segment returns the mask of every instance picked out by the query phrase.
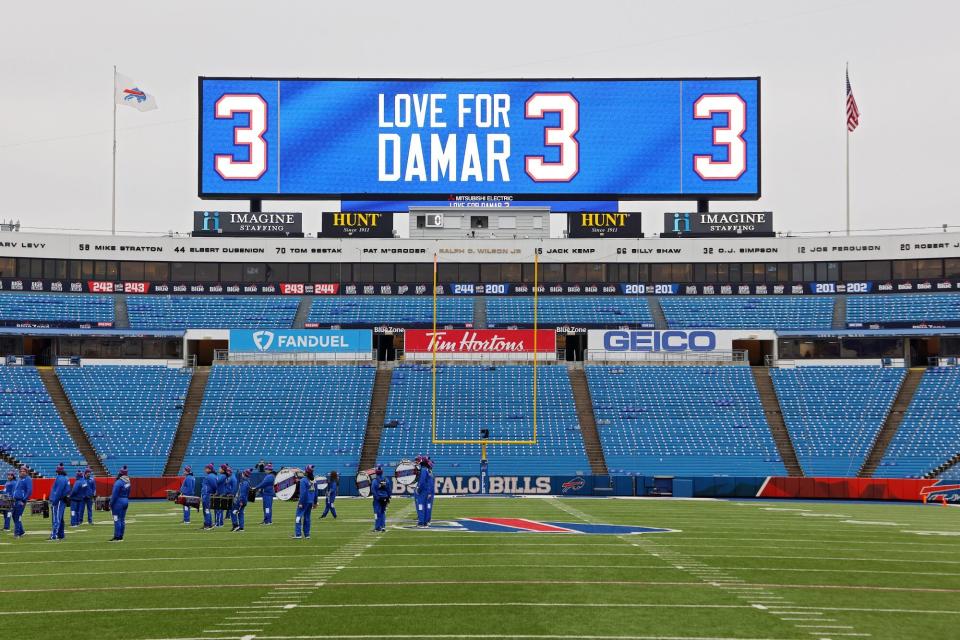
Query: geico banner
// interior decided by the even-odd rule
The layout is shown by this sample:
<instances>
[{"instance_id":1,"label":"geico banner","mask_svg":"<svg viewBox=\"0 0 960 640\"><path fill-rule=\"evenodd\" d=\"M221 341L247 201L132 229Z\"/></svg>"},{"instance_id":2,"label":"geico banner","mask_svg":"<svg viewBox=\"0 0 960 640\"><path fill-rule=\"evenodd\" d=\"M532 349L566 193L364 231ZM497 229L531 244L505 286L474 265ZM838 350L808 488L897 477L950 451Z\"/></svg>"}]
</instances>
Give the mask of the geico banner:
<instances>
[{"instance_id":1,"label":"geico banner","mask_svg":"<svg viewBox=\"0 0 960 640\"><path fill-rule=\"evenodd\" d=\"M538 329L491 330L455 329L450 330L410 329L405 332L405 350L407 357L431 357L435 349L439 358L454 359L475 356L495 356L507 359L526 359L534 353L534 338L536 334L536 352L542 356L555 357L556 335L554 330Z\"/></svg>"},{"instance_id":2,"label":"geico banner","mask_svg":"<svg viewBox=\"0 0 960 640\"><path fill-rule=\"evenodd\" d=\"M737 340L774 340L776 336L774 331L692 330L589 330L588 335L588 353L592 359L601 359L615 353L617 358L641 357L640 354L657 353L663 354L678 353L688 354L693 353L728 352L733 351L733 343Z\"/></svg>"},{"instance_id":3,"label":"geico banner","mask_svg":"<svg viewBox=\"0 0 960 640\"><path fill-rule=\"evenodd\" d=\"M334 354L371 356L372 348L372 332L368 330L301 330L275 329L245 330L231 329L229 336L229 351L233 353L278 354L308 353L313 354Z\"/></svg>"}]
</instances>

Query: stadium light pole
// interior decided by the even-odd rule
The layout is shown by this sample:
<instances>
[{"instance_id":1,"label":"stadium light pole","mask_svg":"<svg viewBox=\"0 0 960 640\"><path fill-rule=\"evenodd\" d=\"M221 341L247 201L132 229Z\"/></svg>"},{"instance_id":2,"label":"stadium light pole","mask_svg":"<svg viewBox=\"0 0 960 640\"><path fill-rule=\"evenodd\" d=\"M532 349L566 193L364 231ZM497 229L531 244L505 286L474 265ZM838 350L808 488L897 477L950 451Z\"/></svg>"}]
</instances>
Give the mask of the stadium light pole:
<instances>
[{"instance_id":1,"label":"stadium light pole","mask_svg":"<svg viewBox=\"0 0 960 640\"><path fill-rule=\"evenodd\" d=\"M116 130L117 126L116 94L117 68L114 64L113 71L113 86L111 92L113 111L113 129L112 152L112 182L111 227L111 235L116 235L116 164L117 142Z\"/></svg>"},{"instance_id":2,"label":"stadium light pole","mask_svg":"<svg viewBox=\"0 0 960 640\"><path fill-rule=\"evenodd\" d=\"M849 124L845 118L846 142L846 235L850 236L850 144L850 131ZM849 64L847 61L846 66L846 77L848 83L849 81ZM849 118L847 111L850 109L845 101L845 115Z\"/></svg>"}]
</instances>

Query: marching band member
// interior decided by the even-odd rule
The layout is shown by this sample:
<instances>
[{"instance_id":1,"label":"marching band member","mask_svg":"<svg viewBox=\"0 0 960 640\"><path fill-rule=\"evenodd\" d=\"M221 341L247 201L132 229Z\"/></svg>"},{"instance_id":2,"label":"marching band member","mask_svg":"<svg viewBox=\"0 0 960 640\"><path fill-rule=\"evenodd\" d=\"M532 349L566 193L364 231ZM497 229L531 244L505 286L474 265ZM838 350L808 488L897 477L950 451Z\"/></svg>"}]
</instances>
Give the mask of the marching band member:
<instances>
[{"instance_id":1,"label":"marching band member","mask_svg":"<svg viewBox=\"0 0 960 640\"><path fill-rule=\"evenodd\" d=\"M228 510L231 521L232 527L231 531L236 531L238 527L237 524L236 515L234 512L233 505L235 501L238 487L238 480L231 467L228 464L225 470L225 477L223 494L231 497L231 508Z\"/></svg>"},{"instance_id":2,"label":"marching band member","mask_svg":"<svg viewBox=\"0 0 960 640\"><path fill-rule=\"evenodd\" d=\"M65 538L63 518L66 506L66 501L69 491L69 482L66 476L66 471L63 463L60 463L56 469L56 476L49 497L49 504L51 515L51 534L49 540L54 541L61 540Z\"/></svg>"},{"instance_id":3,"label":"marching band member","mask_svg":"<svg viewBox=\"0 0 960 640\"><path fill-rule=\"evenodd\" d=\"M31 498L33 488L32 479L29 475L27 466L20 466L19 479L13 493L14 499L14 509L13 513L14 529L14 539L24 537L24 530L22 522L22 517L27 501Z\"/></svg>"},{"instance_id":4,"label":"marching band member","mask_svg":"<svg viewBox=\"0 0 960 640\"><path fill-rule=\"evenodd\" d=\"M12 468L6 472L7 480L4 486L4 494L12 497L17 484L16 475ZM12 511L8 511L4 513L4 520L3 531L9 531L12 518Z\"/></svg>"},{"instance_id":5,"label":"marching band member","mask_svg":"<svg viewBox=\"0 0 960 640\"><path fill-rule=\"evenodd\" d=\"M217 476L217 484L216 495L226 495L227 470L228 466L227 464L221 464L219 473ZM225 515L222 509L215 510L214 527L222 527L224 523Z\"/></svg>"},{"instance_id":6,"label":"marching band member","mask_svg":"<svg viewBox=\"0 0 960 640\"><path fill-rule=\"evenodd\" d=\"M386 513L391 495L391 490L388 482L384 479L382 466L376 466L375 477L371 483L371 494L373 497L373 508L375 516L374 531L379 532L385 532Z\"/></svg>"},{"instance_id":7,"label":"marching band member","mask_svg":"<svg viewBox=\"0 0 960 640\"><path fill-rule=\"evenodd\" d=\"M184 470L185 476L178 492L182 495L191 496L195 496L196 480L193 475L191 466L187 465ZM183 509L183 524L190 524L190 507L184 504Z\"/></svg>"},{"instance_id":8,"label":"marching band member","mask_svg":"<svg viewBox=\"0 0 960 640\"><path fill-rule=\"evenodd\" d=\"M125 533L125 519L128 506L131 485L127 468L125 465L119 471L113 489L110 502L110 507L114 522L114 536L109 542L122 541Z\"/></svg>"},{"instance_id":9,"label":"marching band member","mask_svg":"<svg viewBox=\"0 0 960 640\"><path fill-rule=\"evenodd\" d=\"M331 471L328 475L328 482L325 500L325 507L321 517L321 519L326 517L328 513L332 514L333 518L337 519L337 513L334 504L338 491L338 475L337 471Z\"/></svg>"},{"instance_id":10,"label":"marching band member","mask_svg":"<svg viewBox=\"0 0 960 640\"><path fill-rule=\"evenodd\" d=\"M261 492L263 509L263 521L259 524L266 525L272 525L272 506L275 493L274 485L275 477L272 463L268 463L265 468L265 475L261 481L255 488L255 490Z\"/></svg>"},{"instance_id":11,"label":"marching band member","mask_svg":"<svg viewBox=\"0 0 960 640\"><path fill-rule=\"evenodd\" d=\"M299 488L299 498L296 512L295 525L295 532L294 539L304 538L309 539L311 527L312 510L317 500L317 495L314 477L314 465L306 465L304 476L300 479ZM301 530L303 534L301 537Z\"/></svg>"},{"instance_id":12,"label":"marching band member","mask_svg":"<svg viewBox=\"0 0 960 640\"><path fill-rule=\"evenodd\" d=\"M245 509L248 502L248 495L250 487L249 478L251 474L251 469L245 469L240 475L239 486L235 497L234 506L232 513L232 519L234 523L233 531L244 531L245 517Z\"/></svg>"},{"instance_id":13,"label":"marching band member","mask_svg":"<svg viewBox=\"0 0 960 640\"><path fill-rule=\"evenodd\" d=\"M87 483L87 492L83 502L87 513L87 518L88 524L93 525L93 514L96 495L96 481L91 468L87 467L84 471L84 477ZM78 520L82 522L83 518L83 511L82 509Z\"/></svg>"},{"instance_id":14,"label":"marching band member","mask_svg":"<svg viewBox=\"0 0 960 640\"><path fill-rule=\"evenodd\" d=\"M435 496L435 482L433 472L433 468L434 464L432 460L429 456L425 456L425 463L428 469L429 473L427 484L427 491L425 499L425 514L426 512L425 526L429 527L432 520L432 512Z\"/></svg>"},{"instance_id":15,"label":"marching band member","mask_svg":"<svg viewBox=\"0 0 960 640\"><path fill-rule=\"evenodd\" d=\"M417 460L420 466L415 494L418 522L417 527L425 527L429 526L429 515L432 508L432 504L434 489L434 481L431 469L432 465L426 456L419 456Z\"/></svg>"},{"instance_id":16,"label":"marching band member","mask_svg":"<svg viewBox=\"0 0 960 640\"><path fill-rule=\"evenodd\" d=\"M84 506L84 502L87 492L87 485L82 470L78 470L72 487L69 493L70 501L70 511L71 515L70 526L75 527L82 523L82 519Z\"/></svg>"},{"instance_id":17,"label":"marching band member","mask_svg":"<svg viewBox=\"0 0 960 640\"><path fill-rule=\"evenodd\" d=\"M214 463L208 463L205 468L206 473L201 488L201 500L204 516L204 530L209 530L213 529L213 521L211 516L210 503L211 496L217 492L218 479L214 472Z\"/></svg>"}]
</instances>

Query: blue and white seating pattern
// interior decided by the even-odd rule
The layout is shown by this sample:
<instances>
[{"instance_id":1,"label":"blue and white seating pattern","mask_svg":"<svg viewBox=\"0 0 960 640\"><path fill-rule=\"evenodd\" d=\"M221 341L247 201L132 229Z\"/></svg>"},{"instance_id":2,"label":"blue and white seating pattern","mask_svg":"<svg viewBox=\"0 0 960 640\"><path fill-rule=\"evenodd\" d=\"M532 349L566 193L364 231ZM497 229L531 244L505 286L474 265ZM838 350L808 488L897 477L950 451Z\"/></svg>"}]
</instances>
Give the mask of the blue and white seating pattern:
<instances>
[{"instance_id":1,"label":"blue and white seating pattern","mask_svg":"<svg viewBox=\"0 0 960 640\"><path fill-rule=\"evenodd\" d=\"M764 297L744 296L660 296L659 300L669 328L760 329L831 329L834 300L833 296L816 296L789 295Z\"/></svg>"},{"instance_id":2,"label":"blue and white seating pattern","mask_svg":"<svg viewBox=\"0 0 960 640\"><path fill-rule=\"evenodd\" d=\"M113 297L103 295L40 293L1 293L0 298L0 320L9 322L58 323L70 324L108 322L113 323L115 318Z\"/></svg>"},{"instance_id":3,"label":"blue and white seating pattern","mask_svg":"<svg viewBox=\"0 0 960 640\"><path fill-rule=\"evenodd\" d=\"M960 368L953 367L927 369L902 420L881 461L873 477L921 477L960 452Z\"/></svg>"},{"instance_id":4,"label":"blue and white seating pattern","mask_svg":"<svg viewBox=\"0 0 960 640\"><path fill-rule=\"evenodd\" d=\"M300 302L300 298L283 296L184 296L153 295L149 296L127 296L127 303L130 325L134 329L177 330L195 328L219 329L240 328L291 328Z\"/></svg>"},{"instance_id":5,"label":"blue and white seating pattern","mask_svg":"<svg viewBox=\"0 0 960 640\"><path fill-rule=\"evenodd\" d=\"M893 403L905 376L905 369L874 366L802 366L791 369L772 369L771 373L785 422L794 445L800 465L807 476L852 477L857 475Z\"/></svg>"},{"instance_id":6,"label":"blue and white seating pattern","mask_svg":"<svg viewBox=\"0 0 960 640\"><path fill-rule=\"evenodd\" d=\"M365 296L343 296L317 297L312 302L307 323L318 323L321 327L334 325L429 324L433 323L433 298L429 296ZM474 301L473 297L450 296L437 296L437 321L439 325L472 326Z\"/></svg>"},{"instance_id":7,"label":"blue and white seating pattern","mask_svg":"<svg viewBox=\"0 0 960 640\"><path fill-rule=\"evenodd\" d=\"M580 325L615 326L627 325L653 328L654 324L646 299L639 296L548 296L538 296L537 313L537 325L556 326L569 324ZM503 327L515 324L533 325L533 297L490 296L486 300L488 327Z\"/></svg>"},{"instance_id":8,"label":"blue and white seating pattern","mask_svg":"<svg viewBox=\"0 0 960 640\"><path fill-rule=\"evenodd\" d=\"M770 432L749 367L649 366L611 366L587 365L586 370L598 431L609 471L613 475L653 475L658 474L704 476L717 475L783 475L785 470Z\"/></svg>"},{"instance_id":9,"label":"blue and white seating pattern","mask_svg":"<svg viewBox=\"0 0 960 640\"><path fill-rule=\"evenodd\" d=\"M450 365L437 368L437 440L478 440L481 427L489 428L491 440L531 440L533 436L533 367L529 365L480 366L476 365ZM590 474L590 466L586 456L567 371L563 366L537 366L537 443L532 445L491 444L487 448L490 473L494 475L532 474L543 475ZM396 426L383 428L378 458L380 464L393 465L405 458L411 459L420 454L430 455L437 465L434 470L437 475L479 475L480 447L475 444L432 444L432 368L424 365L401 365L394 371L386 413L387 424L396 421Z\"/></svg>"},{"instance_id":10,"label":"blue and white seating pattern","mask_svg":"<svg viewBox=\"0 0 960 640\"><path fill-rule=\"evenodd\" d=\"M261 459L273 463L275 467L315 464L319 473L334 470L350 475L356 471L368 416L375 370L369 366L247 366L223 365L212 369L191 440L184 461L200 472L208 462L228 463L236 469L252 467Z\"/></svg>"},{"instance_id":11,"label":"blue and white seating pattern","mask_svg":"<svg viewBox=\"0 0 960 640\"><path fill-rule=\"evenodd\" d=\"M56 373L81 424L97 454L109 472L114 473L124 464L133 476L158 476L162 475L179 422L191 376L191 370L152 366L97 365L80 367L57 367Z\"/></svg>"},{"instance_id":12,"label":"blue and white seating pattern","mask_svg":"<svg viewBox=\"0 0 960 640\"><path fill-rule=\"evenodd\" d=\"M0 367L0 441L10 452L13 457L45 476L52 476L56 467L61 462L67 465L86 464L65 427L36 369L32 367Z\"/></svg>"},{"instance_id":13,"label":"blue and white seating pattern","mask_svg":"<svg viewBox=\"0 0 960 640\"><path fill-rule=\"evenodd\" d=\"M894 294L851 296L847 297L846 318L847 323L900 322L909 322L918 323L931 322L960 321L960 294L952 293L915 293L913 294Z\"/></svg>"}]
</instances>

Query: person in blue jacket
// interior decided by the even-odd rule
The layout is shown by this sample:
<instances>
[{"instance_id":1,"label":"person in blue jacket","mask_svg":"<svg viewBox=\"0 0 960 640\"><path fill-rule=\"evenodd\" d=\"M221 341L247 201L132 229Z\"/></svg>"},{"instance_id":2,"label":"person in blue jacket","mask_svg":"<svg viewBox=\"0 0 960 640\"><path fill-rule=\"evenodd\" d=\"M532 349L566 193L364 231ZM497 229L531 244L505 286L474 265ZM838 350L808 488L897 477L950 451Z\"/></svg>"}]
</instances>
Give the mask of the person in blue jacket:
<instances>
[{"instance_id":1,"label":"person in blue jacket","mask_svg":"<svg viewBox=\"0 0 960 640\"><path fill-rule=\"evenodd\" d=\"M420 467L418 475L417 485L415 491L415 500L416 502L418 527L427 527L429 524L429 513L432 508L432 497L434 489L434 480L431 469L432 466L429 461L425 456L420 456L419 461Z\"/></svg>"},{"instance_id":2,"label":"person in blue jacket","mask_svg":"<svg viewBox=\"0 0 960 640\"><path fill-rule=\"evenodd\" d=\"M316 487L314 477L314 465L307 465L304 471L304 475L299 482L299 497L296 511L294 539L306 538L310 539L312 509L317 501Z\"/></svg>"},{"instance_id":3,"label":"person in blue jacket","mask_svg":"<svg viewBox=\"0 0 960 640\"><path fill-rule=\"evenodd\" d=\"M251 468L241 472L231 517L234 524L232 532L244 531L245 521L245 509L248 503L248 495L250 487L249 478L252 472Z\"/></svg>"},{"instance_id":4,"label":"person in blue jacket","mask_svg":"<svg viewBox=\"0 0 960 640\"><path fill-rule=\"evenodd\" d=\"M429 477L427 485L427 492L425 498L425 506L426 518L425 525L429 527L432 520L432 512L435 496L435 481L433 471L434 464L432 460L429 456L425 456L425 463L429 472Z\"/></svg>"},{"instance_id":5,"label":"person in blue jacket","mask_svg":"<svg viewBox=\"0 0 960 640\"><path fill-rule=\"evenodd\" d=\"M275 477L272 464L267 464L265 468L265 475L260 482L254 489L260 492L262 497L263 521L259 524L266 525L272 525L272 506L275 493L274 485Z\"/></svg>"},{"instance_id":6,"label":"person in blue jacket","mask_svg":"<svg viewBox=\"0 0 960 640\"><path fill-rule=\"evenodd\" d=\"M6 472L6 482L4 486L4 494L12 498L17 483L16 479L16 475L12 468ZM12 515L12 511L4 511L4 518L3 531L9 531L11 527Z\"/></svg>"},{"instance_id":7,"label":"person in blue jacket","mask_svg":"<svg viewBox=\"0 0 960 640\"><path fill-rule=\"evenodd\" d=\"M119 471L111 494L110 507L114 522L114 537L110 539L110 542L122 541L125 533L125 521L129 500L131 485L127 467L123 466Z\"/></svg>"},{"instance_id":8,"label":"person in blue jacket","mask_svg":"<svg viewBox=\"0 0 960 640\"><path fill-rule=\"evenodd\" d=\"M375 476L371 483L371 494L373 498L373 509L375 517L374 527L374 531L379 532L385 531L386 515L387 507L389 503L391 495L391 490L388 482L384 476L382 466L376 466Z\"/></svg>"},{"instance_id":9,"label":"person in blue jacket","mask_svg":"<svg viewBox=\"0 0 960 640\"><path fill-rule=\"evenodd\" d=\"M217 486L216 495L226 495L227 470L228 466L227 464L221 464L219 472L217 476ZM224 510L220 509L215 510L214 527L220 527L224 526L225 516Z\"/></svg>"},{"instance_id":10,"label":"person in blue jacket","mask_svg":"<svg viewBox=\"0 0 960 640\"><path fill-rule=\"evenodd\" d=\"M237 525L236 516L232 507L235 501L238 488L238 480L231 467L228 464L225 470L224 469L225 475L223 494L231 498L231 507L229 510L228 509L232 527L231 531L236 531Z\"/></svg>"},{"instance_id":11,"label":"person in blue jacket","mask_svg":"<svg viewBox=\"0 0 960 640\"><path fill-rule=\"evenodd\" d=\"M201 504L204 516L204 530L213 530L213 520L210 507L210 500L211 496L217 493L218 478L214 471L214 463L208 463L205 468L205 475L201 487Z\"/></svg>"},{"instance_id":12,"label":"person in blue jacket","mask_svg":"<svg viewBox=\"0 0 960 640\"><path fill-rule=\"evenodd\" d=\"M338 491L338 481L339 477L337 471L331 471L328 475L328 481L325 502L325 507L320 519L327 517L329 512L335 520L337 517L337 513L334 504Z\"/></svg>"},{"instance_id":13,"label":"person in blue jacket","mask_svg":"<svg viewBox=\"0 0 960 640\"><path fill-rule=\"evenodd\" d=\"M81 524L83 514L84 502L87 492L87 484L82 470L78 470L71 489L69 493L70 503L70 512L71 516L70 523L70 527L75 527Z\"/></svg>"},{"instance_id":14,"label":"person in blue jacket","mask_svg":"<svg viewBox=\"0 0 960 640\"><path fill-rule=\"evenodd\" d=\"M30 477L28 468L25 465L20 467L19 474L19 478L13 492L14 502L13 520L14 524L14 538L22 538L25 532L22 522L22 517L27 501L31 499L33 488L32 478Z\"/></svg>"},{"instance_id":15,"label":"person in blue jacket","mask_svg":"<svg viewBox=\"0 0 960 640\"><path fill-rule=\"evenodd\" d=\"M187 465L184 470L185 474L183 481L179 490L179 494L186 496L195 496L196 480L192 472L191 466ZM190 524L190 507L185 505L183 507L183 524Z\"/></svg>"},{"instance_id":16,"label":"person in blue jacket","mask_svg":"<svg viewBox=\"0 0 960 640\"><path fill-rule=\"evenodd\" d=\"M66 504L70 488L63 462L56 467L56 475L48 498L51 517L51 534L49 540L54 541L65 539L64 524L63 519L66 508Z\"/></svg>"},{"instance_id":17,"label":"person in blue jacket","mask_svg":"<svg viewBox=\"0 0 960 640\"><path fill-rule=\"evenodd\" d=\"M88 524L93 525L93 514L96 495L96 481L91 468L87 467L84 472L84 477L87 483L87 493L84 499L84 506L86 510ZM81 523L83 519L83 511L81 511L80 518Z\"/></svg>"}]
</instances>

